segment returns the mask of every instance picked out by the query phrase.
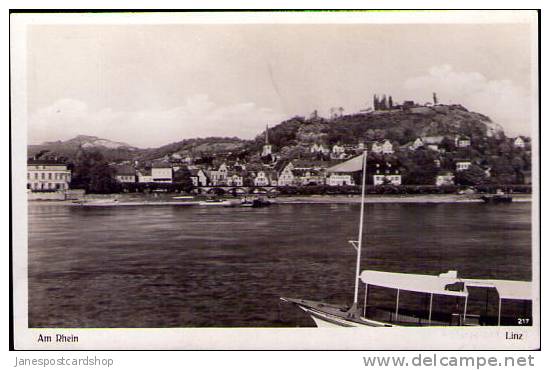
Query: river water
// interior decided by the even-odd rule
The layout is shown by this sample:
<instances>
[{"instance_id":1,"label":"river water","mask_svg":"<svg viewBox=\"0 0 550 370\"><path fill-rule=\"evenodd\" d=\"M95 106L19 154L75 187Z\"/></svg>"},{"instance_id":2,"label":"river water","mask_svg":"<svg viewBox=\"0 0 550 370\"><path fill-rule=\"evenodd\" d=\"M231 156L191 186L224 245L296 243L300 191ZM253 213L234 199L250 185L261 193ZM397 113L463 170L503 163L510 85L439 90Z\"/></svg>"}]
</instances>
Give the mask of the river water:
<instances>
[{"instance_id":1,"label":"river water","mask_svg":"<svg viewBox=\"0 0 550 370\"><path fill-rule=\"evenodd\" d=\"M280 302L279 297L284 296L348 304L353 297L355 251L347 242L357 238L359 205L355 204L281 204L259 209L241 208L170 206L84 207L30 203L29 208L29 327L280 327L313 326L313 322L300 310ZM367 204L365 238L362 267L385 271L435 274L455 269L463 277L531 280L531 203L495 204Z\"/></svg>"}]
</instances>

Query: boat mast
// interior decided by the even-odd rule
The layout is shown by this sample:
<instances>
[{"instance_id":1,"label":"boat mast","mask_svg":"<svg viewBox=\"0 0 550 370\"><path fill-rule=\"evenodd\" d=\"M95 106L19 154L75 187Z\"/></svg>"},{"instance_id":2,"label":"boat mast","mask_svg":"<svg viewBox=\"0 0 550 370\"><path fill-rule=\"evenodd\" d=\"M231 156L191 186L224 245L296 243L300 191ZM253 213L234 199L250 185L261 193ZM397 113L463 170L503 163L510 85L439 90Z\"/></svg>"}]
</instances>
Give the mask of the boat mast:
<instances>
[{"instance_id":1,"label":"boat mast","mask_svg":"<svg viewBox=\"0 0 550 370\"><path fill-rule=\"evenodd\" d=\"M352 309L356 309L358 302L358 295L360 274L360 270L361 252L363 231L364 217L365 192L366 178L367 152L365 149L363 152L362 165L362 190L360 212L360 216L358 238L356 247L357 251L356 269L355 278L355 283L354 300L353 304Z\"/></svg>"}]
</instances>

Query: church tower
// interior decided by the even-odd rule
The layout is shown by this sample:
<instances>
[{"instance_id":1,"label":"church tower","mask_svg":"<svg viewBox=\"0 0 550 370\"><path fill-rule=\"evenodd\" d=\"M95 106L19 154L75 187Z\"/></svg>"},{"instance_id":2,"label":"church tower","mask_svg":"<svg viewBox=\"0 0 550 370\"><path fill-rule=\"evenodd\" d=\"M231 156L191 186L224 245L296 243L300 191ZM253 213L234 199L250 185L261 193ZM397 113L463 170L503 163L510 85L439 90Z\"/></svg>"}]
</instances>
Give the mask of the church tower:
<instances>
[{"instance_id":1,"label":"church tower","mask_svg":"<svg viewBox=\"0 0 550 370\"><path fill-rule=\"evenodd\" d=\"M272 147L269 143L268 132L269 129L267 124L266 126L265 137L265 143L263 146L262 153L262 157L264 157L272 154Z\"/></svg>"}]
</instances>

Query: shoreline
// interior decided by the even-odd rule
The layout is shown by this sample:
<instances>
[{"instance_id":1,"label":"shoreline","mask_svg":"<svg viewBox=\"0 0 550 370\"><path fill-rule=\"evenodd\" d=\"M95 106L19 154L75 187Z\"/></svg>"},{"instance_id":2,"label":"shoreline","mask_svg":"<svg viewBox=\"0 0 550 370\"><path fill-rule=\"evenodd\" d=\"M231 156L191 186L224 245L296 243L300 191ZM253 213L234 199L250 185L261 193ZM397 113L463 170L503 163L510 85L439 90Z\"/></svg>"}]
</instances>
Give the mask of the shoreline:
<instances>
[{"instance_id":1,"label":"shoreline","mask_svg":"<svg viewBox=\"0 0 550 370\"><path fill-rule=\"evenodd\" d=\"M97 197L90 195L83 201L89 201L92 203L80 203L76 200L29 200L28 204L76 206L85 207L140 206L200 206L198 200L178 201L170 198L160 199L139 199L121 196L118 193L114 198L118 200L115 202L109 202L109 198L103 196ZM461 195L455 194L410 194L406 195L367 195L364 203L375 204L409 203L414 204L484 203L479 194L465 194ZM309 196L284 196L273 199L269 199L273 205L282 204L356 204L361 202L361 197L357 195L348 196L344 195L313 195ZM532 202L532 194L515 194L512 202Z\"/></svg>"}]
</instances>

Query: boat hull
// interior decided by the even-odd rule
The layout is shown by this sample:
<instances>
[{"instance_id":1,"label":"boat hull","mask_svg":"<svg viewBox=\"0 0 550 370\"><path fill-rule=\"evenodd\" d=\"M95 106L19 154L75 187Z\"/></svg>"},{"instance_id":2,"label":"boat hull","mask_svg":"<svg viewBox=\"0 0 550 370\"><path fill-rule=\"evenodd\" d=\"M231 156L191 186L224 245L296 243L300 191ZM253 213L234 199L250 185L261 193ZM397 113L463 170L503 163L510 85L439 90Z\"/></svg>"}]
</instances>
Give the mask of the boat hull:
<instances>
[{"instance_id":1,"label":"boat hull","mask_svg":"<svg viewBox=\"0 0 550 370\"><path fill-rule=\"evenodd\" d=\"M394 325L368 319L360 316L360 315L351 313L344 308L327 304L320 302L310 301L288 298L281 298L282 300L296 305L301 309L310 315L310 316L318 328L348 328L357 327L361 328L384 327L390 327Z\"/></svg>"}]
</instances>

